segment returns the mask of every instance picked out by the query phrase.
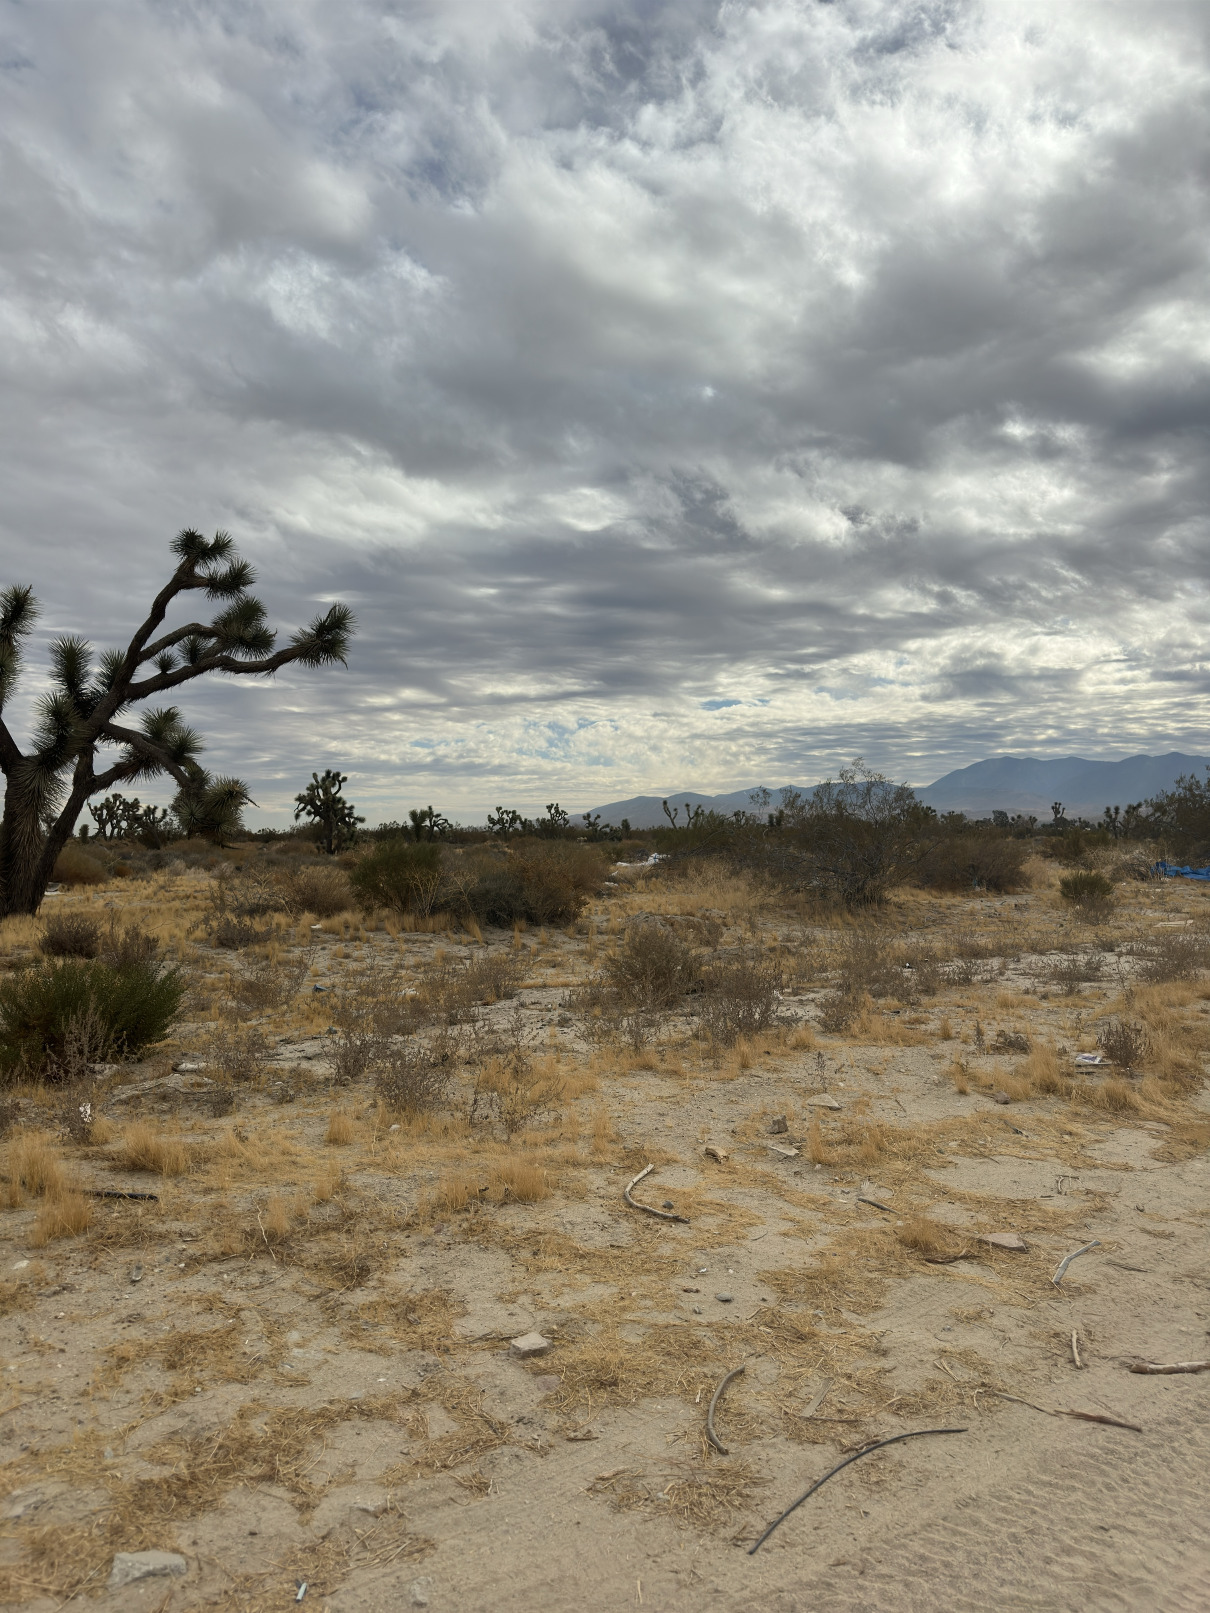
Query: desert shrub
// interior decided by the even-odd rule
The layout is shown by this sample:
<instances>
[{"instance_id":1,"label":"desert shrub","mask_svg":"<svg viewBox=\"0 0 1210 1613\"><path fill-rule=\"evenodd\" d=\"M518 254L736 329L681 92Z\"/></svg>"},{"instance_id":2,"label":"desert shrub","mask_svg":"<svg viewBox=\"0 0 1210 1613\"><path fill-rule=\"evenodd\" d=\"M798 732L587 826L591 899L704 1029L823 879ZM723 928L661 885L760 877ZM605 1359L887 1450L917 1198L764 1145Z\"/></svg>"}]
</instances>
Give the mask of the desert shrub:
<instances>
[{"instance_id":1,"label":"desert shrub","mask_svg":"<svg viewBox=\"0 0 1210 1613\"><path fill-rule=\"evenodd\" d=\"M203 1044L209 1076L224 1086L229 1087L249 1085L257 1079L271 1056L271 1048L258 1027L218 1023L212 1027Z\"/></svg>"},{"instance_id":2,"label":"desert shrub","mask_svg":"<svg viewBox=\"0 0 1210 1613\"><path fill-rule=\"evenodd\" d=\"M935 841L922 859L917 876L918 883L929 888L945 890L964 890L979 889L997 892L1009 892L1028 888L1030 881L1024 866L1031 852L1030 842L1009 835L971 828L967 831L946 834Z\"/></svg>"},{"instance_id":3,"label":"desert shrub","mask_svg":"<svg viewBox=\"0 0 1210 1613\"><path fill-rule=\"evenodd\" d=\"M1080 985L1097 981L1103 978L1105 970L1104 960L1099 952L1094 950L1078 950L1061 955L1048 966L1045 977L1052 984L1061 988L1069 995L1074 994Z\"/></svg>"},{"instance_id":4,"label":"desert shrub","mask_svg":"<svg viewBox=\"0 0 1210 1613\"><path fill-rule=\"evenodd\" d=\"M99 924L83 914L57 912L49 919L38 941L39 950L48 957L96 958L100 952L101 936Z\"/></svg>"},{"instance_id":5,"label":"desert shrub","mask_svg":"<svg viewBox=\"0 0 1210 1613\"><path fill-rule=\"evenodd\" d=\"M699 1015L700 1028L713 1042L729 1046L742 1037L755 1034L769 1027L776 1020L782 976L778 965L758 955L748 955L716 962L703 971Z\"/></svg>"},{"instance_id":6,"label":"desert shrub","mask_svg":"<svg viewBox=\"0 0 1210 1613\"><path fill-rule=\"evenodd\" d=\"M847 1030L864 1009L866 1000L861 993L854 994L842 988L826 992L819 1000L818 1024L822 1030L829 1034L841 1034Z\"/></svg>"},{"instance_id":7,"label":"desert shrub","mask_svg":"<svg viewBox=\"0 0 1210 1613\"><path fill-rule=\"evenodd\" d=\"M277 877L282 907L295 918L309 912L319 919L330 918L348 910L352 904L352 894L348 878L342 870L332 867L304 865L286 870Z\"/></svg>"},{"instance_id":8,"label":"desert shrub","mask_svg":"<svg viewBox=\"0 0 1210 1613\"><path fill-rule=\"evenodd\" d=\"M749 854L782 884L834 899L853 909L877 903L918 864L925 848L924 836L929 819L911 789L870 770L858 759L835 779L823 782L806 798L791 793L769 827L770 832L752 842ZM732 855L744 855L741 846Z\"/></svg>"},{"instance_id":9,"label":"desert shrub","mask_svg":"<svg viewBox=\"0 0 1210 1613\"><path fill-rule=\"evenodd\" d=\"M435 909L442 882L442 856L440 847L430 842L411 842L401 839L390 839L378 843L356 862L349 876L349 882L354 900L366 912L380 907L406 913L430 914Z\"/></svg>"},{"instance_id":10,"label":"desert shrub","mask_svg":"<svg viewBox=\"0 0 1210 1613\"><path fill-rule=\"evenodd\" d=\"M67 885L95 885L105 882L109 877L106 865L97 858L91 856L73 842L68 842L56 859L53 872L54 881Z\"/></svg>"},{"instance_id":11,"label":"desert shrub","mask_svg":"<svg viewBox=\"0 0 1210 1613\"><path fill-rule=\"evenodd\" d=\"M1138 958L1137 977L1144 984L1162 984L1195 978L1207 962L1207 937L1201 933L1192 930L1153 936L1131 947L1131 952Z\"/></svg>"},{"instance_id":12,"label":"desert shrub","mask_svg":"<svg viewBox=\"0 0 1210 1613\"><path fill-rule=\"evenodd\" d=\"M622 1005L653 1009L672 1008L698 983L701 969L690 947L668 927L655 919L629 924L617 953L606 961L603 975Z\"/></svg>"},{"instance_id":13,"label":"desert shrub","mask_svg":"<svg viewBox=\"0 0 1210 1613\"><path fill-rule=\"evenodd\" d=\"M115 920L111 919L110 924L102 939L101 946L101 957L111 968L118 969L151 964L158 954L159 940L134 921L119 930Z\"/></svg>"},{"instance_id":14,"label":"desert shrub","mask_svg":"<svg viewBox=\"0 0 1210 1613\"><path fill-rule=\"evenodd\" d=\"M411 1041L398 1044L392 1043L385 1048L380 1059L376 1082L377 1094L393 1113L412 1114L433 1109L444 1099L448 1091L452 1073L448 1052L443 1046L429 1047L420 1042Z\"/></svg>"},{"instance_id":15,"label":"desert shrub","mask_svg":"<svg viewBox=\"0 0 1210 1613\"><path fill-rule=\"evenodd\" d=\"M506 926L522 921L538 924L565 925L573 921L602 883L604 866L599 849L576 842L535 841L518 843L509 856L466 860L475 876L472 883L463 876L458 893L459 899L481 923Z\"/></svg>"},{"instance_id":16,"label":"desert shrub","mask_svg":"<svg viewBox=\"0 0 1210 1613\"><path fill-rule=\"evenodd\" d=\"M1079 869L1059 879L1059 892L1063 900L1073 904L1106 903L1112 897L1114 888L1110 880L1098 872L1086 869Z\"/></svg>"},{"instance_id":17,"label":"desert shrub","mask_svg":"<svg viewBox=\"0 0 1210 1613\"><path fill-rule=\"evenodd\" d=\"M454 1025L475 1017L477 1006L512 999L519 988L522 971L521 961L510 948L484 949L465 963L455 959L441 958L424 971L417 980L414 1013L417 1022L424 1020Z\"/></svg>"},{"instance_id":18,"label":"desert shrub","mask_svg":"<svg viewBox=\"0 0 1210 1613\"><path fill-rule=\"evenodd\" d=\"M1149 1050L1150 1039L1144 1026L1118 1019L1109 1022L1102 1030L1098 1037L1098 1046L1108 1059L1117 1066L1130 1069L1140 1064Z\"/></svg>"},{"instance_id":19,"label":"desert shrub","mask_svg":"<svg viewBox=\"0 0 1210 1613\"><path fill-rule=\"evenodd\" d=\"M232 1001L239 1006L257 1012L265 1012L281 1007L296 995L307 973L307 962L303 957L287 963L280 963L268 958L256 959L234 975L228 986L228 993Z\"/></svg>"},{"instance_id":20,"label":"desert shrub","mask_svg":"<svg viewBox=\"0 0 1210 1613\"><path fill-rule=\"evenodd\" d=\"M164 1039L178 1014L186 986L181 972L150 961L116 968L100 960L67 959L33 966L0 983L0 1070L10 1076L43 1074L52 1079L65 1077L64 1057L70 1050L70 1040L87 1030L92 1060L128 1057Z\"/></svg>"}]
</instances>

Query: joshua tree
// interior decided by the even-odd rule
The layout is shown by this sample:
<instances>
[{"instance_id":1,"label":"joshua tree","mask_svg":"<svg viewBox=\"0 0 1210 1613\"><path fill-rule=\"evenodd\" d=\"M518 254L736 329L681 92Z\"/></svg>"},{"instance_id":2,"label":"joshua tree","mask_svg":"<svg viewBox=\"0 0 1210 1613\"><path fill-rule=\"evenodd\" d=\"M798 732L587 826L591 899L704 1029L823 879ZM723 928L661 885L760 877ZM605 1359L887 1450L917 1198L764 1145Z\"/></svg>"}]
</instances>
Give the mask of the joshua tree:
<instances>
[{"instance_id":1,"label":"joshua tree","mask_svg":"<svg viewBox=\"0 0 1210 1613\"><path fill-rule=\"evenodd\" d=\"M329 854L333 854L356 841L357 826L365 821L364 817L356 815L354 806L341 795L342 788L348 777L328 768L322 776L313 772L311 783L296 798L295 821L306 815L319 827L322 847Z\"/></svg>"},{"instance_id":2,"label":"joshua tree","mask_svg":"<svg viewBox=\"0 0 1210 1613\"><path fill-rule=\"evenodd\" d=\"M19 675L22 643L34 625L38 607L29 586L12 586L0 592L0 767L7 782L0 833L0 915L36 912L58 856L87 801L123 782L168 773L184 791L199 787L201 741L174 706L145 707L135 726L122 719L129 710L208 673L265 676L294 661L312 667L344 660L355 622L347 606L335 604L278 650L261 602L247 592L255 575L226 532L208 540L195 530L183 530L171 545L178 564L126 648L104 651L94 664L90 644L75 635L58 638L50 647L51 689L39 700L31 747L23 753L2 717ZM209 623L192 622L161 632L168 611L178 595L196 591L223 604ZM97 771L98 751L116 747L117 760Z\"/></svg>"}]
</instances>

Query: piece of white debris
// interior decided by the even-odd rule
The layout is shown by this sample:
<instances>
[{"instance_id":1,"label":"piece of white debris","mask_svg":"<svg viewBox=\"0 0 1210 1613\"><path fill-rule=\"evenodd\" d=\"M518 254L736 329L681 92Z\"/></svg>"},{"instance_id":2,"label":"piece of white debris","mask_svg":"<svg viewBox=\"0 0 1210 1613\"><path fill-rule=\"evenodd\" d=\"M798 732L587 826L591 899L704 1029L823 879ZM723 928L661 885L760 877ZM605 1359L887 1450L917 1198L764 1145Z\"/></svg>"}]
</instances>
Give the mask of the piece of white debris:
<instances>
[{"instance_id":1,"label":"piece of white debris","mask_svg":"<svg viewBox=\"0 0 1210 1613\"><path fill-rule=\"evenodd\" d=\"M155 1550L147 1550L133 1553L117 1553L114 1558L108 1584L111 1589L121 1587L149 1577L182 1576L187 1572L186 1558L177 1553Z\"/></svg>"},{"instance_id":2,"label":"piece of white debris","mask_svg":"<svg viewBox=\"0 0 1210 1613\"><path fill-rule=\"evenodd\" d=\"M824 1107L833 1110L838 1110L843 1107L836 1099L829 1094L820 1094L806 1099L808 1106Z\"/></svg>"},{"instance_id":3,"label":"piece of white debris","mask_svg":"<svg viewBox=\"0 0 1210 1613\"><path fill-rule=\"evenodd\" d=\"M544 1355L552 1348L552 1342L539 1333L532 1332L510 1340L510 1355L523 1359Z\"/></svg>"},{"instance_id":4,"label":"piece of white debris","mask_svg":"<svg viewBox=\"0 0 1210 1613\"><path fill-rule=\"evenodd\" d=\"M777 1155L784 1158L794 1158L799 1156L799 1150L791 1146L775 1144L766 1144L767 1149Z\"/></svg>"}]
</instances>

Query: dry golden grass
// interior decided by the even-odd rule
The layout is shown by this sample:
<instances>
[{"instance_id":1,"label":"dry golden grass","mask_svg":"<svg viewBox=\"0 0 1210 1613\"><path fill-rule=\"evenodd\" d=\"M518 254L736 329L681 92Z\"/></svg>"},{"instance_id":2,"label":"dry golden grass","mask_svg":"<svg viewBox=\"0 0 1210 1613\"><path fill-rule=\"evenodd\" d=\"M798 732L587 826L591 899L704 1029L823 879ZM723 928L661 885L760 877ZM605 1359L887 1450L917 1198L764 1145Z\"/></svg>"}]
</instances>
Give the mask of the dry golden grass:
<instances>
[{"instance_id":1,"label":"dry golden grass","mask_svg":"<svg viewBox=\"0 0 1210 1613\"><path fill-rule=\"evenodd\" d=\"M188 1168L188 1156L186 1148L180 1138L170 1137L147 1123L139 1122L129 1128L124 1135L119 1158L125 1169L136 1171L145 1171L169 1178L183 1176Z\"/></svg>"},{"instance_id":2,"label":"dry golden grass","mask_svg":"<svg viewBox=\"0 0 1210 1613\"><path fill-rule=\"evenodd\" d=\"M41 1133L19 1133L9 1147L8 1170L11 1183L22 1188L33 1197L62 1197L67 1190L62 1164L49 1139Z\"/></svg>"},{"instance_id":3,"label":"dry golden grass","mask_svg":"<svg viewBox=\"0 0 1210 1613\"><path fill-rule=\"evenodd\" d=\"M325 1143L335 1146L345 1146L353 1142L357 1135L357 1128L352 1116L347 1111L337 1110L330 1115L325 1136Z\"/></svg>"},{"instance_id":4,"label":"dry golden grass","mask_svg":"<svg viewBox=\"0 0 1210 1613\"><path fill-rule=\"evenodd\" d=\"M69 1191L44 1198L36 1216L30 1242L35 1247L42 1247L53 1240L79 1235L88 1229L93 1219L93 1205L81 1193Z\"/></svg>"},{"instance_id":5,"label":"dry golden grass","mask_svg":"<svg viewBox=\"0 0 1210 1613\"><path fill-rule=\"evenodd\" d=\"M951 1230L921 1214L916 1214L896 1228L895 1235L899 1244L931 1261L948 1261L958 1257L966 1246Z\"/></svg>"}]
</instances>

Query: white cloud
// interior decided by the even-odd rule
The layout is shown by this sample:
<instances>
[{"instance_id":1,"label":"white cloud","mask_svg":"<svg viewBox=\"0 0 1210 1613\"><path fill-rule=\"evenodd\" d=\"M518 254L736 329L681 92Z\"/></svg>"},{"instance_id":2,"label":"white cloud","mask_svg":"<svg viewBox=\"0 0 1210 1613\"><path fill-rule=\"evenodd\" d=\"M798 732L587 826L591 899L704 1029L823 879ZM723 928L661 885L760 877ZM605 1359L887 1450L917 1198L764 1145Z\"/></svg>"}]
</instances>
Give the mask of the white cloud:
<instances>
[{"instance_id":1,"label":"white cloud","mask_svg":"<svg viewBox=\"0 0 1210 1613\"><path fill-rule=\"evenodd\" d=\"M1061 7L919 0L432 3L73 0L35 7L0 6L0 360L7 570L38 585L52 628L120 637L158 576L179 525L230 526L260 565L267 602L288 625L331 597L349 597L363 620L350 672L198 693L192 702L221 765L247 773L265 807L279 809L314 767L339 763L373 813L397 816L421 794L456 810L624 795L640 788L818 776L855 751L914 779L1002 748L1093 750L1203 744L1207 399L1207 11L1197 3L1151 8L1078 0Z\"/></svg>"}]
</instances>

